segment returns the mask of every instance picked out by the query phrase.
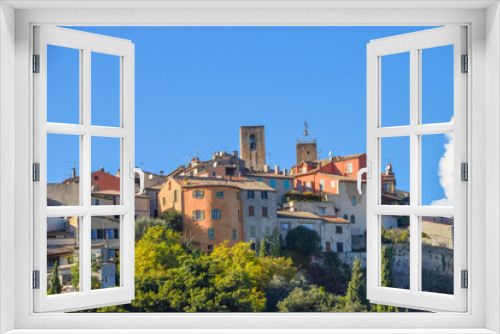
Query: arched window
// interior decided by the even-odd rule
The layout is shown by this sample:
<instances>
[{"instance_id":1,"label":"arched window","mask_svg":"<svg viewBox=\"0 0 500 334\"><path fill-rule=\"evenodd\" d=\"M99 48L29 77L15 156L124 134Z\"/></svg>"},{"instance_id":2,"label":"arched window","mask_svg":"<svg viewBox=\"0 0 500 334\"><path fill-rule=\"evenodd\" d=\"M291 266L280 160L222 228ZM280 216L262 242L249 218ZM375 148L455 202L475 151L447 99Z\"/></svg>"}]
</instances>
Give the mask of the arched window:
<instances>
[{"instance_id":1,"label":"arched window","mask_svg":"<svg viewBox=\"0 0 500 334\"><path fill-rule=\"evenodd\" d=\"M251 150L255 150L256 148L256 144L255 135L253 134L251 135L250 136L250 148Z\"/></svg>"},{"instance_id":2,"label":"arched window","mask_svg":"<svg viewBox=\"0 0 500 334\"><path fill-rule=\"evenodd\" d=\"M343 217L343 219L348 220L349 218L347 214L344 214Z\"/></svg>"},{"instance_id":3,"label":"arched window","mask_svg":"<svg viewBox=\"0 0 500 334\"><path fill-rule=\"evenodd\" d=\"M351 223L355 223L355 216L353 215L350 216L350 221Z\"/></svg>"}]
</instances>

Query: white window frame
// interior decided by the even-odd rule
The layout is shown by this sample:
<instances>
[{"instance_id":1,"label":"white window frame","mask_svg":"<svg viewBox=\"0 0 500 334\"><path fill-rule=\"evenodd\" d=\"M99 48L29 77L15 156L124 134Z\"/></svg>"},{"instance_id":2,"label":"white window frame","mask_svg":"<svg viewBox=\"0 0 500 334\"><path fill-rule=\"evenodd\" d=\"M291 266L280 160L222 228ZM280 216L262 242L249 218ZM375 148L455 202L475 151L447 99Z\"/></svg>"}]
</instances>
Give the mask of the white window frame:
<instances>
[{"instance_id":1,"label":"white window frame","mask_svg":"<svg viewBox=\"0 0 500 334\"><path fill-rule=\"evenodd\" d=\"M282 332L284 328L300 328L300 332L340 332L334 328L348 328L351 333L385 333L389 332L414 333L416 328L423 333L465 332L470 333L492 333L500 331L500 306L499 289L500 256L499 227L496 223L500 218L500 176L497 171L500 160L500 136L498 132L500 101L497 94L500 89L500 13L497 2L490 1L436 1L430 2L400 1L397 2L373 1L369 3L341 1L323 2L266 2L221 4L214 1L181 5L173 2L156 3L153 10L150 2L64 2L57 3L44 1L30 2L9 1L0 4L0 84L0 180L2 184L0 200L1 234L0 264L3 273L0 277L0 324L2 332L19 328L17 333L40 332L44 329L60 330L69 334L87 328L96 334L127 329L128 333L138 333L143 330L130 330L141 322L143 329L177 328L216 330L254 328L256 332ZM470 273L468 295L468 313L407 314L276 314L271 317L266 314L154 314L33 314L31 276L32 262L29 257L32 241L30 231L32 227L32 184L30 180L32 129L31 76L29 70L33 24L54 24L55 21L65 25L267 25L283 26L300 25L406 25L411 26L453 24L461 23L469 25L469 35L471 60L469 65L474 74L469 77L469 92L468 101L470 109L468 132L472 134L468 144L471 155L469 169L470 188L469 219L475 227L468 245ZM12 199L12 189L16 190Z\"/></svg>"},{"instance_id":2,"label":"white window frame","mask_svg":"<svg viewBox=\"0 0 500 334\"><path fill-rule=\"evenodd\" d=\"M135 296L133 235L135 206L134 197L134 183L135 175L129 175L134 165L134 148L135 144L134 119L134 46L130 41L57 27L38 26L34 27L34 53L40 55L39 73L33 74L34 90L34 137L33 160L40 165L39 182L33 183L34 217L34 269L39 271L40 280L39 289L34 289L34 312L48 312L84 309L99 305L108 305L114 303L129 303ZM79 250L80 278L79 291L48 296L45 277L47 277L46 254L47 249L46 222L48 217L67 217L76 216L79 221ZM78 50L80 62L80 97L79 124L71 124L47 122L47 45L52 45ZM47 134L62 134L78 136L80 164L79 202L77 206L47 206ZM93 216L115 216L120 215L120 229L123 233L120 242L121 257L120 276L120 286L110 289L91 290L91 220ZM91 122L91 52L97 52L117 56L120 62L120 104L119 127L94 126ZM120 203L116 205L102 205L101 199L94 199L99 205L92 203L91 188L91 138L117 138L120 143L120 167L122 174L120 181Z\"/></svg>"},{"instance_id":3,"label":"white window frame","mask_svg":"<svg viewBox=\"0 0 500 334\"><path fill-rule=\"evenodd\" d=\"M466 126L467 104L467 78L472 72L462 73L461 62L462 55L467 54L467 27L456 25L374 40L367 45L367 145L368 164L371 168L372 177L368 178L367 207L367 297L374 302L399 306L406 302L424 310L441 310L463 312L467 309L466 300L468 290L461 288L461 270L467 270L467 239L466 235L467 223L467 194L468 182L461 181L460 169L462 163L467 163L467 135ZM454 293L449 295L421 291L422 250L420 221L423 216L435 216L454 217L454 240L453 251L454 273ZM422 89L421 68L422 50L453 44L453 54L454 122L422 124ZM423 135L454 133L454 206L430 206L421 204L422 162L422 146L421 139ZM381 218L388 215L408 215L410 219L410 235L418 237L411 238L409 262L410 268L410 289L399 289L380 286L381 246ZM381 104L381 79L384 70L382 65L384 56L403 53L409 52L410 100L409 110L410 124L402 126L383 127ZM410 164L410 205L382 205L381 199L382 195L381 156L383 139L397 137L409 138ZM356 197L352 196L352 204L356 206Z\"/></svg>"}]
</instances>

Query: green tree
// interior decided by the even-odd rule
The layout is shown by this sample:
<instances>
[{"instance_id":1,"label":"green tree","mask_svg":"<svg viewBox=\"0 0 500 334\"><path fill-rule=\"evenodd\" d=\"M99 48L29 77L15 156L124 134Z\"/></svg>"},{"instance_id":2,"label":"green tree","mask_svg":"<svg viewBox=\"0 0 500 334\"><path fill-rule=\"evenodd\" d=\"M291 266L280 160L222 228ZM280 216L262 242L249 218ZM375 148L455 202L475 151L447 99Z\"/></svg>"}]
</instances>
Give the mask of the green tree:
<instances>
[{"instance_id":1,"label":"green tree","mask_svg":"<svg viewBox=\"0 0 500 334\"><path fill-rule=\"evenodd\" d=\"M280 312L331 312L340 311L339 306L342 302L340 297L327 293L323 288L313 285L308 288L297 287L282 301L278 302L278 307Z\"/></svg>"},{"instance_id":2,"label":"green tree","mask_svg":"<svg viewBox=\"0 0 500 334\"><path fill-rule=\"evenodd\" d=\"M351 279L348 285L348 289L345 298L345 308L363 309L363 307L366 312L366 306L367 302L366 295L366 286L365 281L364 274L361 267L361 260L356 256L351 272Z\"/></svg>"},{"instance_id":3,"label":"green tree","mask_svg":"<svg viewBox=\"0 0 500 334\"><path fill-rule=\"evenodd\" d=\"M260 257L264 257L268 256L268 250L267 252L268 247L268 243L266 237L262 237L262 242L261 240L259 255Z\"/></svg>"},{"instance_id":4,"label":"green tree","mask_svg":"<svg viewBox=\"0 0 500 334\"><path fill-rule=\"evenodd\" d=\"M148 230L151 227L156 226L160 226L165 227L172 230L176 232L182 232L183 229L182 220L180 213L174 210L168 210L163 212L160 219L151 218L145 217L139 219L135 221L135 242L139 241Z\"/></svg>"},{"instance_id":5,"label":"green tree","mask_svg":"<svg viewBox=\"0 0 500 334\"><path fill-rule=\"evenodd\" d=\"M382 248L381 255L382 259L381 266L381 286L388 287L392 287L393 285L392 262L393 262L392 255L392 251L388 250L386 244ZM398 308L393 306L378 304L371 304L371 312L399 312Z\"/></svg>"},{"instance_id":6,"label":"green tree","mask_svg":"<svg viewBox=\"0 0 500 334\"><path fill-rule=\"evenodd\" d=\"M313 230L307 228L303 226L299 226L287 232L286 241L286 246L288 250L297 252L304 257L308 258L313 255L316 255L321 249L321 240L317 232Z\"/></svg>"},{"instance_id":7,"label":"green tree","mask_svg":"<svg viewBox=\"0 0 500 334\"><path fill-rule=\"evenodd\" d=\"M48 293L50 295L56 294L60 294L62 290L62 286L60 280L59 281L58 269L58 265L57 261L55 261L50 282L50 289Z\"/></svg>"},{"instance_id":8,"label":"green tree","mask_svg":"<svg viewBox=\"0 0 500 334\"><path fill-rule=\"evenodd\" d=\"M274 312L278 311L277 304L281 301L285 299L295 288L309 288L309 283L303 273L299 272L289 281L282 276L274 275L272 280L270 281L266 290L266 297L267 301L266 306L266 312Z\"/></svg>"},{"instance_id":9,"label":"green tree","mask_svg":"<svg viewBox=\"0 0 500 334\"><path fill-rule=\"evenodd\" d=\"M173 231L164 226L155 226L150 228L136 244L135 263L135 286L136 296L131 304L98 309L99 312L109 311L120 312L128 311L139 312L256 312L266 310L266 290L274 275L279 275L289 282L297 273L290 259L265 257L257 257L248 243L239 243L231 247L227 242L215 246L211 254L189 249L184 246L181 234Z\"/></svg>"}]
</instances>

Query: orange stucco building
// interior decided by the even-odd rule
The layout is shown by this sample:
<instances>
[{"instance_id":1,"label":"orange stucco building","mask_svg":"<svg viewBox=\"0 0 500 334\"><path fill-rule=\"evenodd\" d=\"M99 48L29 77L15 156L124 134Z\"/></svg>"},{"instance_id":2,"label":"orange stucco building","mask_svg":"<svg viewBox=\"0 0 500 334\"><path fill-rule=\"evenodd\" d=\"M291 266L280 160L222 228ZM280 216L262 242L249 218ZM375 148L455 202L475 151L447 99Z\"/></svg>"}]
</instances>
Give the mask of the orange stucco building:
<instances>
[{"instance_id":1,"label":"orange stucco building","mask_svg":"<svg viewBox=\"0 0 500 334\"><path fill-rule=\"evenodd\" d=\"M214 245L228 240L230 245L245 240L243 216L242 194L237 181L228 180L190 177L170 177L163 186L157 197L161 213L172 208L181 213L185 237L192 240L195 248L207 251L211 251Z\"/></svg>"}]
</instances>

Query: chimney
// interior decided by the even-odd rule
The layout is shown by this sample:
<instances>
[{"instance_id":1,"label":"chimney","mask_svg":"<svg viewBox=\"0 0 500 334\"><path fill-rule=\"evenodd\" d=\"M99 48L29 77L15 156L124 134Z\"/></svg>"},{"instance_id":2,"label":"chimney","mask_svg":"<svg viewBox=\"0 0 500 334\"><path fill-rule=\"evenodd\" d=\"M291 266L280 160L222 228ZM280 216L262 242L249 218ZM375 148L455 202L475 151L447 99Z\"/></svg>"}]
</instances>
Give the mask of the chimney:
<instances>
[{"instance_id":1,"label":"chimney","mask_svg":"<svg viewBox=\"0 0 500 334\"><path fill-rule=\"evenodd\" d=\"M76 168L72 168L72 177L73 179L76 178ZM118 171L119 173L119 170Z\"/></svg>"},{"instance_id":2,"label":"chimney","mask_svg":"<svg viewBox=\"0 0 500 334\"><path fill-rule=\"evenodd\" d=\"M233 151L233 156L238 158L238 151L236 150Z\"/></svg>"},{"instance_id":3,"label":"chimney","mask_svg":"<svg viewBox=\"0 0 500 334\"><path fill-rule=\"evenodd\" d=\"M279 170L280 172L279 167L278 165L277 165L274 166L275 174L278 175L279 175Z\"/></svg>"},{"instance_id":4,"label":"chimney","mask_svg":"<svg viewBox=\"0 0 500 334\"><path fill-rule=\"evenodd\" d=\"M264 173L269 173L269 166L268 165L264 165Z\"/></svg>"},{"instance_id":5,"label":"chimney","mask_svg":"<svg viewBox=\"0 0 500 334\"><path fill-rule=\"evenodd\" d=\"M283 175L286 176L288 175L288 169L284 168L286 169L283 169Z\"/></svg>"},{"instance_id":6,"label":"chimney","mask_svg":"<svg viewBox=\"0 0 500 334\"><path fill-rule=\"evenodd\" d=\"M232 177L230 174L228 177L228 181L232 181Z\"/></svg>"}]
</instances>

